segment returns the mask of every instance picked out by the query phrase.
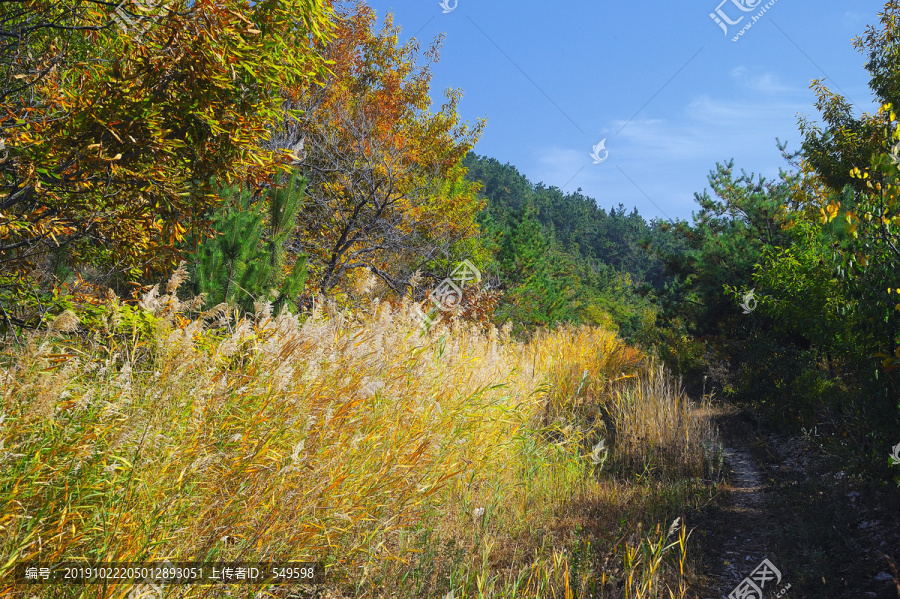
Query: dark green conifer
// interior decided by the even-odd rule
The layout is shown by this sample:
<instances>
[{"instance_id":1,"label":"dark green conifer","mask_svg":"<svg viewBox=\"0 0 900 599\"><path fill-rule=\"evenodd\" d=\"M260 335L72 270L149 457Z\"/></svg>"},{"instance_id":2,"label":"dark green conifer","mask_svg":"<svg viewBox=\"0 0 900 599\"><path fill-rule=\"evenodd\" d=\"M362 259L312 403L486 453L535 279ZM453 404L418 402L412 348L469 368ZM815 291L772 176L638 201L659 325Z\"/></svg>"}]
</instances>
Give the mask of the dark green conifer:
<instances>
[{"instance_id":1,"label":"dark green conifer","mask_svg":"<svg viewBox=\"0 0 900 599\"><path fill-rule=\"evenodd\" d=\"M193 280L197 293L207 293L207 304L211 306L224 302L238 306L245 312L253 312L256 301L271 301L275 314L285 307L296 310L297 300L305 285L307 273L305 256L298 256L292 267L286 272L286 243L294 228L294 221L302 205L304 181L294 173L280 187L267 189L261 198L247 190L236 187L223 188L219 191L225 202L213 217L213 227L217 235L200 243L195 258Z\"/></svg>"}]
</instances>

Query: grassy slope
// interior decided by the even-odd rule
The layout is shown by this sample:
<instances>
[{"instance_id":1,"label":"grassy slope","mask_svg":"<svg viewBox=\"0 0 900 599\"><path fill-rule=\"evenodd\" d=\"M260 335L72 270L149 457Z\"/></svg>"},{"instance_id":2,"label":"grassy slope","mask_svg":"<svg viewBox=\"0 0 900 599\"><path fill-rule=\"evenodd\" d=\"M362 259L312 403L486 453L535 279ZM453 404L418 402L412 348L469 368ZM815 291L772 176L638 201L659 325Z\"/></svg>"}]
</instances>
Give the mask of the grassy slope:
<instances>
[{"instance_id":1,"label":"grassy slope","mask_svg":"<svg viewBox=\"0 0 900 599\"><path fill-rule=\"evenodd\" d=\"M95 559L108 561L181 560L318 560L329 568L329 587L343 595L417 597L512 597L588 596L594 591L608 597L681 597L691 582L685 568L686 530L668 526L702 494L716 440L701 406L693 406L663 372L607 331L584 327L539 332L528 343L459 323L422 334L410 305L378 305L371 315L350 315L328 305L301 321L291 316L237 322L218 312L190 318L174 295L177 279L162 298L150 293L135 316L110 307L107 336L84 337L61 332L73 325L62 321L21 348L9 347L3 373L0 488L0 554L10 559L0 566L0 594L25 592L11 577L10 567L25 560ZM109 587L29 587L27 597L126 596L128 585ZM214 596L211 586L178 587L185 596ZM601 438L609 449L593 451Z\"/></svg>"}]
</instances>

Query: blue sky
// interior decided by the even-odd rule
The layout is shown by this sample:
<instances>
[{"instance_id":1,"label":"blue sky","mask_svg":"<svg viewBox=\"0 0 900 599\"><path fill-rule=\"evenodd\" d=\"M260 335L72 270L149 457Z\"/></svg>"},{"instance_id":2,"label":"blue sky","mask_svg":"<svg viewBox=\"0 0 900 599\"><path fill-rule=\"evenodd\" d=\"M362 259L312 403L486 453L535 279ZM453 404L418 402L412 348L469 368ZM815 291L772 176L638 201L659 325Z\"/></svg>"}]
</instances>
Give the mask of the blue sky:
<instances>
[{"instance_id":1,"label":"blue sky","mask_svg":"<svg viewBox=\"0 0 900 599\"><path fill-rule=\"evenodd\" d=\"M849 97L861 112L873 110L863 58L850 42L875 21L884 4L883 0L821 1L777 0L735 42L731 39L773 0L702 0L698 2L607 2L572 0L556 4L526 0L516 2L461 0L446 14L437 0L367 0L381 18L389 9L402 29L401 42L414 36L425 44L442 32L446 34L440 63L434 67L432 98L439 103L446 87L464 90L461 112L465 120L487 117L486 132L474 151L514 165L529 179L573 191L580 188L604 207L616 205L636 206L644 217L689 218L696 205L692 195L708 187L706 176L716 163L735 158L735 167L774 178L784 163L776 147L776 138L789 142L788 149L799 147L798 114L815 116L811 79L822 78ZM589 153L603 138L608 157L595 165ZM709 15L718 9L731 22L727 36Z\"/></svg>"}]
</instances>

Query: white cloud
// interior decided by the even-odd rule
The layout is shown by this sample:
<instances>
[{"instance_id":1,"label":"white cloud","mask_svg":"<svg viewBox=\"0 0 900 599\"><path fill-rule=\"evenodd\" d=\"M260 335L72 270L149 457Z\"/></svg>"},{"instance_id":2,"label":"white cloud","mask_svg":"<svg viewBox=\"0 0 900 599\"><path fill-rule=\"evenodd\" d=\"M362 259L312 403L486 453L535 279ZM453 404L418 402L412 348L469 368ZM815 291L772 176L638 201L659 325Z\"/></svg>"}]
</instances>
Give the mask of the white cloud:
<instances>
[{"instance_id":1,"label":"white cloud","mask_svg":"<svg viewBox=\"0 0 900 599\"><path fill-rule=\"evenodd\" d=\"M772 95L737 99L715 98L705 95L696 96L682 108L680 119L652 118L610 122L605 133L581 147L532 147L533 164L526 169L533 181L564 188L567 193L581 187L586 195L594 197L604 207L621 202L630 207L635 205L647 217L663 212L671 217L687 217L694 208L693 195L707 187L706 174L718 163L735 157L735 167L776 178L779 167L786 168L775 145L775 137L791 141L794 148L799 140L796 124L796 113L809 109L808 99L781 97L773 91ZM609 159L601 165L593 164L590 158L591 147L606 135ZM771 90L783 89L772 78L756 78ZM697 163L705 163L708 169L697 170ZM783 96L791 96L786 87Z\"/></svg>"},{"instance_id":2,"label":"white cloud","mask_svg":"<svg viewBox=\"0 0 900 599\"><path fill-rule=\"evenodd\" d=\"M539 151L537 155L537 159L540 164L551 171L558 172L565 172L573 169L577 170L581 164L590 159L588 150L583 152L572 148L562 148L554 146Z\"/></svg>"},{"instance_id":3,"label":"white cloud","mask_svg":"<svg viewBox=\"0 0 900 599\"><path fill-rule=\"evenodd\" d=\"M654 161L680 161L691 160L703 155L707 145L700 130L689 127L676 125L660 119L634 120L626 125L606 146L613 152L613 146L619 146L622 153L636 149L645 157ZM616 123L616 129L621 128L624 123Z\"/></svg>"},{"instance_id":4,"label":"white cloud","mask_svg":"<svg viewBox=\"0 0 900 599\"><path fill-rule=\"evenodd\" d=\"M778 81L776 76L770 72L760 73L754 72L750 68L743 66L735 67L731 72L731 77L741 89L766 95L770 95L802 92L803 90L795 88Z\"/></svg>"},{"instance_id":5,"label":"white cloud","mask_svg":"<svg viewBox=\"0 0 900 599\"><path fill-rule=\"evenodd\" d=\"M866 12L852 11L846 11L843 20L846 25L850 25L855 29L860 29L865 26L873 23L877 19L871 14Z\"/></svg>"},{"instance_id":6,"label":"white cloud","mask_svg":"<svg viewBox=\"0 0 900 599\"><path fill-rule=\"evenodd\" d=\"M790 132L796 130L796 113L809 109L809 104L799 100L795 102L783 101L726 100L713 98L703 95L695 98L684 109L686 120L692 127L703 128L707 134L716 137L722 137L718 132L725 130L753 135L761 131L784 128L788 124Z\"/></svg>"}]
</instances>

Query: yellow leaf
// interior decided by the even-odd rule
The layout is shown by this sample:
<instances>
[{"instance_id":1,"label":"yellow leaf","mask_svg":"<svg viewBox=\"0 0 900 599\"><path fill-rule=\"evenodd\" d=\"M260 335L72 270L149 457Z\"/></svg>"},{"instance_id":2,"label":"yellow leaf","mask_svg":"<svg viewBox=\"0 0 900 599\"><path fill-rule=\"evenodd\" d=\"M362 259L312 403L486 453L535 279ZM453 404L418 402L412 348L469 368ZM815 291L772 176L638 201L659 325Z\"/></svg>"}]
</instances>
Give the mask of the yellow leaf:
<instances>
[{"instance_id":1,"label":"yellow leaf","mask_svg":"<svg viewBox=\"0 0 900 599\"><path fill-rule=\"evenodd\" d=\"M134 467L132 463L128 461L125 457L119 456L113 456L113 459L121 462L130 469L133 469Z\"/></svg>"},{"instance_id":2,"label":"yellow leaf","mask_svg":"<svg viewBox=\"0 0 900 599\"><path fill-rule=\"evenodd\" d=\"M840 204L832 202L827 205L824 209L820 209L821 216L820 221L824 223L832 221L837 215L840 207Z\"/></svg>"}]
</instances>

